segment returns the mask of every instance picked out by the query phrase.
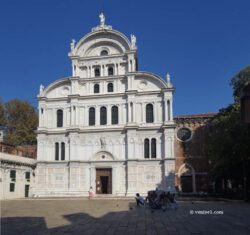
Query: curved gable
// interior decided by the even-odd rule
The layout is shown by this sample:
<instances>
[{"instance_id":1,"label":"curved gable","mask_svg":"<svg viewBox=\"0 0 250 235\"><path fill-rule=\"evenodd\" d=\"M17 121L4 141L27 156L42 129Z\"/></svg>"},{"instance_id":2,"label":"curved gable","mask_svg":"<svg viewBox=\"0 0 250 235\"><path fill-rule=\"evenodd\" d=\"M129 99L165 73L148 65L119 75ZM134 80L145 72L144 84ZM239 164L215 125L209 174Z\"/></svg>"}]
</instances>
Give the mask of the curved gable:
<instances>
[{"instance_id":1,"label":"curved gable","mask_svg":"<svg viewBox=\"0 0 250 235\"><path fill-rule=\"evenodd\" d=\"M76 55L85 57L88 56L95 56L99 55L99 51L101 51L96 48L105 47L109 48L111 53L109 54L115 54L124 53L129 50L131 50L131 45L127 37L121 33L117 31L113 30L102 30L98 31L92 32L88 34L79 41L74 49L73 53Z\"/></svg>"},{"instance_id":2,"label":"curved gable","mask_svg":"<svg viewBox=\"0 0 250 235\"><path fill-rule=\"evenodd\" d=\"M164 80L158 76L152 73L146 72L138 72L135 76L135 89L137 89L139 91L155 91L160 90L163 88L167 88L167 86Z\"/></svg>"},{"instance_id":3,"label":"curved gable","mask_svg":"<svg viewBox=\"0 0 250 235\"><path fill-rule=\"evenodd\" d=\"M71 84L69 79L67 78L63 79L61 79L56 81L52 83L46 88L42 94L42 96L49 98L53 98L66 97L70 94L71 94Z\"/></svg>"}]
</instances>

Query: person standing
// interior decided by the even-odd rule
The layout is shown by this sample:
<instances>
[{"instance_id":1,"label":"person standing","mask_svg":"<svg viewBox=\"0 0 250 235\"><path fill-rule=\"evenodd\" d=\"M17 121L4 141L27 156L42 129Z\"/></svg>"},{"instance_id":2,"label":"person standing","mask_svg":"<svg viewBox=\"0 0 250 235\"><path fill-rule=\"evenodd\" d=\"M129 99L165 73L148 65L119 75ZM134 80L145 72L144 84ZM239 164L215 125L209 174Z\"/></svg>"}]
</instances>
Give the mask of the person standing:
<instances>
[{"instance_id":1,"label":"person standing","mask_svg":"<svg viewBox=\"0 0 250 235\"><path fill-rule=\"evenodd\" d=\"M92 185L89 190L89 199L92 199L93 197L93 190Z\"/></svg>"}]
</instances>

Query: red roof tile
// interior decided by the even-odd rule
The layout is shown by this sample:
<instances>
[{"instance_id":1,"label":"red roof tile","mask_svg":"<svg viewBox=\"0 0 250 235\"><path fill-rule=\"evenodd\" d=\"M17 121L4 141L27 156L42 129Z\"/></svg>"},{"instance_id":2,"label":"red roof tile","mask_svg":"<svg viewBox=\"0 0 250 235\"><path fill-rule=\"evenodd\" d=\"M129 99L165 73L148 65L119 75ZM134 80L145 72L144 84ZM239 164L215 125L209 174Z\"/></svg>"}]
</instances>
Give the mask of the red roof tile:
<instances>
[{"instance_id":1,"label":"red roof tile","mask_svg":"<svg viewBox=\"0 0 250 235\"><path fill-rule=\"evenodd\" d=\"M177 116L174 118L188 118L203 117L213 117L217 115L219 113L205 113L201 114L197 114L185 115Z\"/></svg>"}]
</instances>

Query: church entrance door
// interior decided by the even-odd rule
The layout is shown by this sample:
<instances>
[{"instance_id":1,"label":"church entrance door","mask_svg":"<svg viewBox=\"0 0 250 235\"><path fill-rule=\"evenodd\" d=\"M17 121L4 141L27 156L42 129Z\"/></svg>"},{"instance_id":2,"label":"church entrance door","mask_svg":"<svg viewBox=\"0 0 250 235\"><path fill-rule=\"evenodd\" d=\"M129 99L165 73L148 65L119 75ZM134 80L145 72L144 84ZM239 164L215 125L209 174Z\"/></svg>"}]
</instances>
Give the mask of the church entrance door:
<instances>
[{"instance_id":1,"label":"church entrance door","mask_svg":"<svg viewBox=\"0 0 250 235\"><path fill-rule=\"evenodd\" d=\"M99 194L111 194L112 192L112 169L108 168L102 169L104 168L99 168L101 169L96 169L96 193Z\"/></svg>"}]
</instances>

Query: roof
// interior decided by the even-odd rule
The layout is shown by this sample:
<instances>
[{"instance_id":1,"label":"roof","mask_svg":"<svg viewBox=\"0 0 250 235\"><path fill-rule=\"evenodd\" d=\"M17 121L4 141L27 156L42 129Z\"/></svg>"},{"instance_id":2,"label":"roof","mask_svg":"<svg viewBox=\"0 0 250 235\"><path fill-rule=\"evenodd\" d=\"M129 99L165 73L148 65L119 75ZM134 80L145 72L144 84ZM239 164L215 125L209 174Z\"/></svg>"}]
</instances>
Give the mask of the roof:
<instances>
[{"instance_id":1,"label":"roof","mask_svg":"<svg viewBox=\"0 0 250 235\"><path fill-rule=\"evenodd\" d=\"M176 118L199 118L202 117L200 118L204 117L206 118L207 117L214 117L219 113L203 113L202 114L198 114L184 115L174 117Z\"/></svg>"}]
</instances>

